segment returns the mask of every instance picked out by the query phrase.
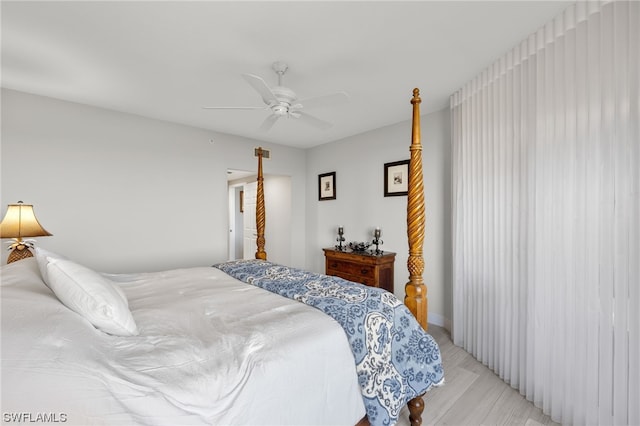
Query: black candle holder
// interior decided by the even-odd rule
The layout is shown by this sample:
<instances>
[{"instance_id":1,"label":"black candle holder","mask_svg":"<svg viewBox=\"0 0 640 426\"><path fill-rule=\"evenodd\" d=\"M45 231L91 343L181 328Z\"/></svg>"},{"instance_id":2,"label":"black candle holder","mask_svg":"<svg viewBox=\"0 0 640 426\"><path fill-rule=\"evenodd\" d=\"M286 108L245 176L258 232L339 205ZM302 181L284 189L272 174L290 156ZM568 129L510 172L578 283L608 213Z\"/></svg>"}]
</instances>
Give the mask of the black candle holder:
<instances>
[{"instance_id":1,"label":"black candle holder","mask_svg":"<svg viewBox=\"0 0 640 426\"><path fill-rule=\"evenodd\" d=\"M372 242L376 247L374 253L377 255L381 254L384 252L381 250L379 250L379 245L383 245L383 241L379 238L381 237L381 232L380 228L376 228L374 231L374 238Z\"/></svg>"},{"instance_id":2,"label":"black candle holder","mask_svg":"<svg viewBox=\"0 0 640 426\"><path fill-rule=\"evenodd\" d=\"M342 251L346 248L341 244L345 241L344 235L344 231L342 226L341 226L339 227L338 228L338 237L336 238L336 242L337 240L339 244L335 246L336 250L341 251Z\"/></svg>"}]
</instances>

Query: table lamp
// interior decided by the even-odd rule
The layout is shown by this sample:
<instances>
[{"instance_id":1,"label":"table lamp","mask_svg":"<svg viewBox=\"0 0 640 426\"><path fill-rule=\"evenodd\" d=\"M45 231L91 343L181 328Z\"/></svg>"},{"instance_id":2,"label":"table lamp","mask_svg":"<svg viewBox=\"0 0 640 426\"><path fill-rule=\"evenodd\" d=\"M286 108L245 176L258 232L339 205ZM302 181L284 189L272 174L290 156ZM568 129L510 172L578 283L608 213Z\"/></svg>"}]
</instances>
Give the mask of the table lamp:
<instances>
[{"instance_id":1,"label":"table lamp","mask_svg":"<svg viewBox=\"0 0 640 426\"><path fill-rule=\"evenodd\" d=\"M12 238L13 242L9 246L10 253L6 263L10 263L33 256L29 248L33 247L33 240L23 240L23 237L50 236L52 235L42 227L35 216L33 209L33 205L25 204L21 201L15 204L9 204L4 218L0 224L0 238Z\"/></svg>"}]
</instances>

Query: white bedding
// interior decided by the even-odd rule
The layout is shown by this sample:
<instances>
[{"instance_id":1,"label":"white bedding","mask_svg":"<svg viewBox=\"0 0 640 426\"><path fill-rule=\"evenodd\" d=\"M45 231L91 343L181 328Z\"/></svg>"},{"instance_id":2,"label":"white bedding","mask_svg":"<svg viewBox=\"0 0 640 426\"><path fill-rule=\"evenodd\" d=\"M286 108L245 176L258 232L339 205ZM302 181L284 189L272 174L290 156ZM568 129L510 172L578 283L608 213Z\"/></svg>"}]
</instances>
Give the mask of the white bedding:
<instances>
[{"instance_id":1,"label":"white bedding","mask_svg":"<svg viewBox=\"0 0 640 426\"><path fill-rule=\"evenodd\" d=\"M0 270L2 306L2 414L5 422L7 414L26 413L33 419L42 414L64 416L67 424L144 424L163 425L202 424L223 425L250 424L259 425L312 424L355 425L365 414L351 350L343 331L334 320L313 308L237 281L215 268L205 267L153 273L110 276L124 290L140 334L128 337L112 336L96 329L87 321L64 306L43 283L35 259L29 258L4 266Z\"/></svg>"}]
</instances>

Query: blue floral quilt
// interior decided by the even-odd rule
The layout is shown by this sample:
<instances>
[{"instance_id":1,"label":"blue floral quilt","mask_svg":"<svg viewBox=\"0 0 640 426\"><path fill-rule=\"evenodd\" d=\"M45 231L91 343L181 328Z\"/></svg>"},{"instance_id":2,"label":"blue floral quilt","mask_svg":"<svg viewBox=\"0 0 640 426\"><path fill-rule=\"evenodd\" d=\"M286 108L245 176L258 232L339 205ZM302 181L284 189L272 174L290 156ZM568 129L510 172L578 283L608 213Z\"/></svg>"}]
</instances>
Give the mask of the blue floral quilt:
<instances>
[{"instance_id":1,"label":"blue floral quilt","mask_svg":"<svg viewBox=\"0 0 640 426\"><path fill-rule=\"evenodd\" d=\"M236 279L317 308L333 318L342 326L347 336L355 359L357 372L369 421L373 426L396 424L401 409L411 399L426 392L433 386L444 384L444 375L439 347L433 338L423 330L406 306L392 294L384 290L354 283L343 279L284 266L261 260L239 260L213 265Z\"/></svg>"}]
</instances>

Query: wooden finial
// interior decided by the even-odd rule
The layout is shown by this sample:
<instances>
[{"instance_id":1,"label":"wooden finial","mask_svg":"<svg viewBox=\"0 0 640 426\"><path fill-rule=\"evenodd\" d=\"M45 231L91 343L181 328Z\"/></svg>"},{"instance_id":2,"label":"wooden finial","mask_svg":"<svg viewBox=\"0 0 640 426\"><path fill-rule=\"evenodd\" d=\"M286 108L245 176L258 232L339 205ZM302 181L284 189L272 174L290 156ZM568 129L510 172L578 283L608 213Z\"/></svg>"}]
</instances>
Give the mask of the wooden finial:
<instances>
[{"instance_id":1,"label":"wooden finial","mask_svg":"<svg viewBox=\"0 0 640 426\"><path fill-rule=\"evenodd\" d=\"M419 96L419 90L418 88L414 88L413 91L413 97L411 101L412 104L417 104L421 103L421 99Z\"/></svg>"}]
</instances>

